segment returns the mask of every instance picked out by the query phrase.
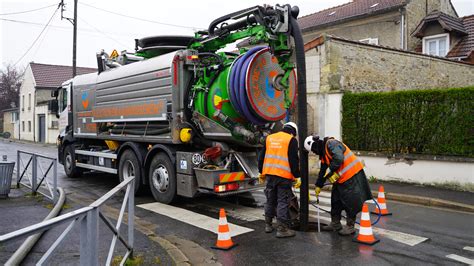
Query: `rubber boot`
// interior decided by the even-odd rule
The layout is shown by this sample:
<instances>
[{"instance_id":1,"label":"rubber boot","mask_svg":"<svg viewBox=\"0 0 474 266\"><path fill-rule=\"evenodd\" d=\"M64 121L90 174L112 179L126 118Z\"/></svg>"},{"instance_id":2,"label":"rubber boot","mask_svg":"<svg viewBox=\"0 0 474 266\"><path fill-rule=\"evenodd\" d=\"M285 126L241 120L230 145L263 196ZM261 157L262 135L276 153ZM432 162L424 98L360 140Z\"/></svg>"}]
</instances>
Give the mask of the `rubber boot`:
<instances>
[{"instance_id":1,"label":"rubber boot","mask_svg":"<svg viewBox=\"0 0 474 266\"><path fill-rule=\"evenodd\" d=\"M273 232L274 229L272 224L273 222L273 218L269 217L265 217L265 233L269 233Z\"/></svg>"},{"instance_id":2,"label":"rubber boot","mask_svg":"<svg viewBox=\"0 0 474 266\"><path fill-rule=\"evenodd\" d=\"M346 226L342 229L338 231L339 235L346 236L348 236L353 234L356 232L355 225L355 219L349 218L347 218L346 221Z\"/></svg>"},{"instance_id":3,"label":"rubber boot","mask_svg":"<svg viewBox=\"0 0 474 266\"><path fill-rule=\"evenodd\" d=\"M331 219L331 223L328 225L323 225L321 228L321 230L326 231L334 231L334 232L338 231L342 229L342 225L340 221L341 219L341 217L337 216L332 216Z\"/></svg>"},{"instance_id":4,"label":"rubber boot","mask_svg":"<svg viewBox=\"0 0 474 266\"><path fill-rule=\"evenodd\" d=\"M276 237L279 238L284 238L291 237L295 236L295 231L289 229L288 225L279 221L278 221Z\"/></svg>"}]
</instances>

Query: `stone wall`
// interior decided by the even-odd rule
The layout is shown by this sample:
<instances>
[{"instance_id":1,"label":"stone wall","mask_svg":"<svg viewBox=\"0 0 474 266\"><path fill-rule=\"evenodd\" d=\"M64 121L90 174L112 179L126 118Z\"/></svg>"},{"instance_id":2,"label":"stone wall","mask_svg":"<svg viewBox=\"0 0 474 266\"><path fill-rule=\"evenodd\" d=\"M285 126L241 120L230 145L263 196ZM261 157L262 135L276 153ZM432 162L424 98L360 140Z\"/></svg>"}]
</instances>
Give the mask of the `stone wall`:
<instances>
[{"instance_id":1,"label":"stone wall","mask_svg":"<svg viewBox=\"0 0 474 266\"><path fill-rule=\"evenodd\" d=\"M439 88L461 87L474 85L474 66L463 63L455 62L440 58L406 52L380 47L372 46L350 42L334 38L327 38L322 56L325 60L321 59L321 63L320 78L320 92L339 91L382 91Z\"/></svg>"}]
</instances>

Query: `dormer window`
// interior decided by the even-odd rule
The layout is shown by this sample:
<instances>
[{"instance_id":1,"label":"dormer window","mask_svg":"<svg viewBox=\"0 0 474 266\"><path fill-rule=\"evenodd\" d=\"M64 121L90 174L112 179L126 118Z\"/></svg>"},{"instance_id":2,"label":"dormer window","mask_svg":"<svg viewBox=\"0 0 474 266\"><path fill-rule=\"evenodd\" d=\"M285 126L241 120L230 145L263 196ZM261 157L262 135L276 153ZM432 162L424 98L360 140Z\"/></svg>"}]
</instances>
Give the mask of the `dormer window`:
<instances>
[{"instance_id":1,"label":"dormer window","mask_svg":"<svg viewBox=\"0 0 474 266\"><path fill-rule=\"evenodd\" d=\"M446 56L449 50L449 34L445 33L446 34L441 34L429 36L423 38L422 51L425 54L433 55L438 56L442 56L442 57Z\"/></svg>"},{"instance_id":2,"label":"dormer window","mask_svg":"<svg viewBox=\"0 0 474 266\"><path fill-rule=\"evenodd\" d=\"M329 12L328 16L331 16L335 14L337 12L334 11L330 13Z\"/></svg>"},{"instance_id":3,"label":"dormer window","mask_svg":"<svg viewBox=\"0 0 474 266\"><path fill-rule=\"evenodd\" d=\"M372 5L371 4L370 8L373 8L379 5L379 3L376 3Z\"/></svg>"}]
</instances>

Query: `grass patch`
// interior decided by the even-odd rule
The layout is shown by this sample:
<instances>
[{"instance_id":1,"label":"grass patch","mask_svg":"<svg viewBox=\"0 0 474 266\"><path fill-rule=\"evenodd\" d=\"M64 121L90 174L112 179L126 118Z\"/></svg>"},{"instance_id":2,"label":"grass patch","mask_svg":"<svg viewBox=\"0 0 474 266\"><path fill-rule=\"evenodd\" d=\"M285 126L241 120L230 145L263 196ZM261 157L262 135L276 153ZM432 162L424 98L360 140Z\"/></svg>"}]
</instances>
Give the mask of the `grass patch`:
<instances>
[{"instance_id":1,"label":"grass patch","mask_svg":"<svg viewBox=\"0 0 474 266\"><path fill-rule=\"evenodd\" d=\"M369 176L368 179L369 182L372 183L377 183L378 181L376 177L374 176Z\"/></svg>"},{"instance_id":2,"label":"grass patch","mask_svg":"<svg viewBox=\"0 0 474 266\"><path fill-rule=\"evenodd\" d=\"M137 255L136 255L131 259L132 258L128 258L124 264L126 266L133 266L144 265L144 260L143 256ZM118 266L122 260L123 258L123 256L117 256L113 258L111 265L114 266Z\"/></svg>"}]
</instances>

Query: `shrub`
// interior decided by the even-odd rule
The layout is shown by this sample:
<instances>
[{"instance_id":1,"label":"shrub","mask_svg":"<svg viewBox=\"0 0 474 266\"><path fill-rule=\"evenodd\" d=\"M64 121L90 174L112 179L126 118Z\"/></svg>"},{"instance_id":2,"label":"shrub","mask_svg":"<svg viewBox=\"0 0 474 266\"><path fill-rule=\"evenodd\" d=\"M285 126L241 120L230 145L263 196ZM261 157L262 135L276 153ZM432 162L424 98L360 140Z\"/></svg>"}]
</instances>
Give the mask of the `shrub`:
<instances>
[{"instance_id":1,"label":"shrub","mask_svg":"<svg viewBox=\"0 0 474 266\"><path fill-rule=\"evenodd\" d=\"M388 92L345 93L342 100L342 129L344 142L350 147L355 150L374 151L390 153L408 153L438 155L449 155L474 157L474 87L461 88L420 90Z\"/></svg>"}]
</instances>

